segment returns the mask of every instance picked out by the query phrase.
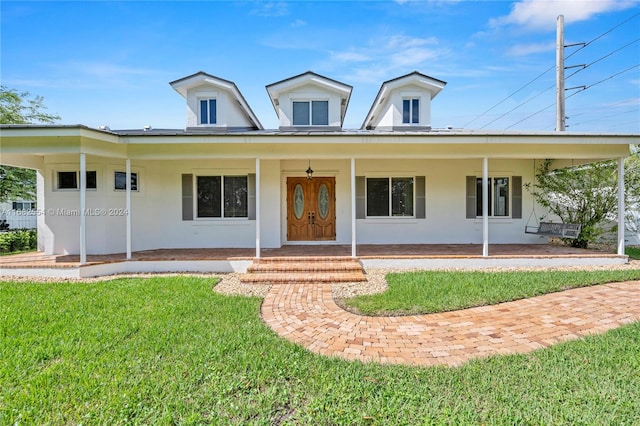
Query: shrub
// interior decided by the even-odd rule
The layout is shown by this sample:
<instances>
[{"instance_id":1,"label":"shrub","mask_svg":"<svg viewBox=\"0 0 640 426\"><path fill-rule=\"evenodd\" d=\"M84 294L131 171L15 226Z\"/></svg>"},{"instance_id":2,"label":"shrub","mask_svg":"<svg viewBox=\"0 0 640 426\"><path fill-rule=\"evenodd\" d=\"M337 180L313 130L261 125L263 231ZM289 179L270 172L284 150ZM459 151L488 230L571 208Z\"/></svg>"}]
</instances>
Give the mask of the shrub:
<instances>
[{"instance_id":1,"label":"shrub","mask_svg":"<svg viewBox=\"0 0 640 426\"><path fill-rule=\"evenodd\" d=\"M37 249L37 234L36 230L28 229L22 229L18 230L12 230L0 233L0 254L8 254L16 252L32 251Z\"/></svg>"}]
</instances>

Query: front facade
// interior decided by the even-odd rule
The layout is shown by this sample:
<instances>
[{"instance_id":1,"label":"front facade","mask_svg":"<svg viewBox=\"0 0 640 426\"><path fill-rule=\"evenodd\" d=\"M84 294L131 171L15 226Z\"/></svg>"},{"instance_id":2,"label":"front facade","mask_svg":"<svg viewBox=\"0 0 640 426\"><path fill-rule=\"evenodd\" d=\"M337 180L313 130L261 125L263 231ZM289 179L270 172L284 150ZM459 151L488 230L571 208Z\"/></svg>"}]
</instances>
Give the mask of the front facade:
<instances>
[{"instance_id":1,"label":"front facade","mask_svg":"<svg viewBox=\"0 0 640 426\"><path fill-rule=\"evenodd\" d=\"M2 126L2 164L32 168L38 171L37 212L39 248L49 254L109 254L168 248L255 248L258 257L261 249L300 244L350 244L355 257L358 244L482 244L485 257L490 243L544 243L547 239L523 232L535 203L525 187L534 180L535 166L550 157L559 167L613 158L622 160L629 155L629 144L638 143L638 135L481 132L431 128L431 101L447 83L416 72L384 82L360 130L343 130L343 122L353 88L346 84L309 72L266 86L279 121L279 129L265 130L233 82L201 72L170 83L187 103L186 129L177 130L149 129L115 131L77 126Z\"/></svg>"}]
</instances>

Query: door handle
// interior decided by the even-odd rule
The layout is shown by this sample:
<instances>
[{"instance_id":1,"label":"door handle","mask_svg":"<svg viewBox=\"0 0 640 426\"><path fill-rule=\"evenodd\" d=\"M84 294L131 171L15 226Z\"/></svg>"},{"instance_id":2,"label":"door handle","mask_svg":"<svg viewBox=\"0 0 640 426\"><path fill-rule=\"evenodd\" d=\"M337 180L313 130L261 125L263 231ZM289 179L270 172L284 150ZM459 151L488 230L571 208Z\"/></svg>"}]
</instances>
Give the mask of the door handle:
<instances>
[{"instance_id":1,"label":"door handle","mask_svg":"<svg viewBox=\"0 0 640 426\"><path fill-rule=\"evenodd\" d=\"M311 224L313 227L315 224L315 212L310 212Z\"/></svg>"}]
</instances>

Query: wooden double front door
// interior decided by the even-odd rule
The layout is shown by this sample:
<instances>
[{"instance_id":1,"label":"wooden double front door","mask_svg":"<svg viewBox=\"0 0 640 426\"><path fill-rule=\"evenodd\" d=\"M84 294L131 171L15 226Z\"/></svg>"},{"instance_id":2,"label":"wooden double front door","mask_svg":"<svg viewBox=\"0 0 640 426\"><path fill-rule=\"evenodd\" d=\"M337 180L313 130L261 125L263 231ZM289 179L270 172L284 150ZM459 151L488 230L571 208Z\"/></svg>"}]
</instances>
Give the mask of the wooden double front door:
<instances>
[{"instance_id":1,"label":"wooden double front door","mask_svg":"<svg viewBox=\"0 0 640 426\"><path fill-rule=\"evenodd\" d=\"M303 177L288 177L287 182L287 241L312 241L335 240L336 236L335 217L335 177L314 177L310 179Z\"/></svg>"}]
</instances>

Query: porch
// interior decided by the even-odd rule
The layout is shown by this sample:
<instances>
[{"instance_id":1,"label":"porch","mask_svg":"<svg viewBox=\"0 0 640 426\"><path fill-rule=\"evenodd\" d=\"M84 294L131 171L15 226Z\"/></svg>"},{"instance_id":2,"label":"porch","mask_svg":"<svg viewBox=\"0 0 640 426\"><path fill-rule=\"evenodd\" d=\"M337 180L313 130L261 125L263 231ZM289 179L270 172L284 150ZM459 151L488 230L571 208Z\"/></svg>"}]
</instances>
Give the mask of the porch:
<instances>
[{"instance_id":1,"label":"porch","mask_svg":"<svg viewBox=\"0 0 640 426\"><path fill-rule=\"evenodd\" d=\"M627 257L598 250L580 249L554 244L490 244L490 256L483 256L483 244L394 244L384 245L362 244L356 247L357 257L364 268L425 269L455 268L464 269L531 267L566 267L623 264L628 261ZM87 255L87 263L81 264L79 255L46 255L41 252L27 253L0 257L0 277L23 276L45 276L63 278L78 278L126 273L192 272L213 273L245 272L255 257L255 248L193 248L189 249L162 249L133 252L128 261L125 253L102 255ZM352 245L286 245L279 248L261 249L261 257L351 257Z\"/></svg>"}]
</instances>

